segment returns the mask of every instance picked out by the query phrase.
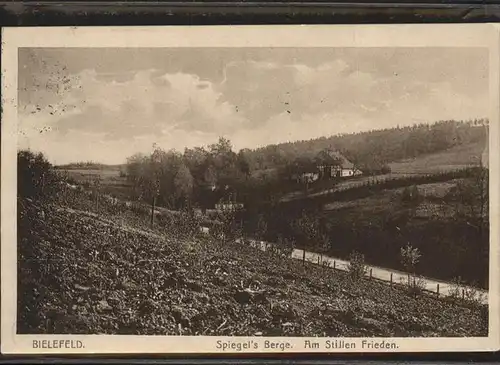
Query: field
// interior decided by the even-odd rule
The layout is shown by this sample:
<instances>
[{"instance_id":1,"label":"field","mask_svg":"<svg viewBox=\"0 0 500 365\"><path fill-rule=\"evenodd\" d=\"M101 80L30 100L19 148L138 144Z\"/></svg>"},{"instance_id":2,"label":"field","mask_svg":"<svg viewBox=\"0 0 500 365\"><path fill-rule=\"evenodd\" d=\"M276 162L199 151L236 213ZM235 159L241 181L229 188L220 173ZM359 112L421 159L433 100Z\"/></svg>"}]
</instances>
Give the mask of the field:
<instances>
[{"instance_id":1,"label":"field","mask_svg":"<svg viewBox=\"0 0 500 365\"><path fill-rule=\"evenodd\" d=\"M101 186L100 188L102 193L115 196L119 198L126 199L130 198L130 185L127 180L126 177L120 174L122 166L102 165L103 166L86 168L78 167L60 167L56 169L65 174L74 181L79 184L87 184L91 183L97 179L99 179Z\"/></svg>"},{"instance_id":2,"label":"field","mask_svg":"<svg viewBox=\"0 0 500 365\"><path fill-rule=\"evenodd\" d=\"M486 145L482 142L477 142L469 144L457 146L442 152L427 155L423 155L413 159L390 163L389 165L393 174L412 174L435 173L445 171L461 169L472 166L477 166L482 156ZM486 166L488 162L486 153L484 162Z\"/></svg>"},{"instance_id":3,"label":"field","mask_svg":"<svg viewBox=\"0 0 500 365\"><path fill-rule=\"evenodd\" d=\"M488 326L486 309L462 307L457 304L428 296L413 296L401 289L366 280L352 281L346 274L287 258L277 257L253 248L198 235L187 237L176 235L171 225L159 225L149 229L147 218L103 205L96 212L92 201L83 193L68 204L55 202L34 203L23 199L19 203L19 288L18 333L48 333L192 335L331 336L446 336L486 336Z\"/></svg>"},{"instance_id":4,"label":"field","mask_svg":"<svg viewBox=\"0 0 500 365\"><path fill-rule=\"evenodd\" d=\"M325 204L324 208L326 211L343 209L348 208L355 208L361 210L377 211L381 209L385 209L396 201L402 193L405 188L397 188L399 189L384 190L374 195L365 198L343 201L336 201ZM464 179L453 179L448 181L436 183L422 184L417 185L419 192L424 199L442 199L452 188L456 186L459 181Z\"/></svg>"}]
</instances>

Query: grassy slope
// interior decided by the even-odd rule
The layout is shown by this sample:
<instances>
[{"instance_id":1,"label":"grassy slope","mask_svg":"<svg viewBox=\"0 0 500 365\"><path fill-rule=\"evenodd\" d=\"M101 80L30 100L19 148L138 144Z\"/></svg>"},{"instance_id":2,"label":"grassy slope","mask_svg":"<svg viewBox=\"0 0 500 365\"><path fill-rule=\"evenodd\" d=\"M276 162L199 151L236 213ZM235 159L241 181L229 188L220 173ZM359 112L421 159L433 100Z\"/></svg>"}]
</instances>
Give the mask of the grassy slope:
<instances>
[{"instance_id":1,"label":"grassy slope","mask_svg":"<svg viewBox=\"0 0 500 365\"><path fill-rule=\"evenodd\" d=\"M401 291L378 283L365 281L352 285L342 273L303 264L295 260L275 258L264 252L234 244L222 245L214 241L200 238L187 240L170 237L168 226L151 232L145 224L140 231L128 226L129 216L103 212L97 216L46 204L42 207L25 202L20 206L19 237L19 290L18 331L25 333L91 333L249 335L362 336L484 336L487 332L487 322L484 314L427 297L413 298ZM256 292L252 296L242 292L246 287ZM134 227L141 227L140 219L134 219ZM82 197L79 202L82 209L86 201ZM39 217L43 208L45 219Z\"/></svg>"},{"instance_id":2,"label":"grassy slope","mask_svg":"<svg viewBox=\"0 0 500 365\"><path fill-rule=\"evenodd\" d=\"M106 194L110 194L120 198L127 199L130 197L130 191L131 187L126 177L120 176L121 166L104 165L99 168L59 168L59 171L65 171L68 175L68 176L80 184L92 182L96 178L100 178L101 184L101 191Z\"/></svg>"},{"instance_id":3,"label":"grassy slope","mask_svg":"<svg viewBox=\"0 0 500 365\"><path fill-rule=\"evenodd\" d=\"M324 209L327 211L333 211L343 209L351 209L359 211L364 211L371 212L390 209L393 201L399 198L405 188L397 188L399 189L383 190L383 191L368 197L345 201L335 201L324 205ZM434 198L442 198L454 187L455 187L458 181L464 179L454 179L444 182L423 184L417 185L420 194L423 196L424 200L418 207L417 211L421 211L423 207L430 205L441 205L434 201ZM432 202L428 200L433 200Z\"/></svg>"},{"instance_id":4,"label":"grassy slope","mask_svg":"<svg viewBox=\"0 0 500 365\"><path fill-rule=\"evenodd\" d=\"M478 142L454 147L448 150L436 153L435 154L423 155L413 159L390 163L391 170L394 174L417 173L433 173L464 168L478 164L478 159L480 159L483 153L485 146L484 142Z\"/></svg>"}]
</instances>

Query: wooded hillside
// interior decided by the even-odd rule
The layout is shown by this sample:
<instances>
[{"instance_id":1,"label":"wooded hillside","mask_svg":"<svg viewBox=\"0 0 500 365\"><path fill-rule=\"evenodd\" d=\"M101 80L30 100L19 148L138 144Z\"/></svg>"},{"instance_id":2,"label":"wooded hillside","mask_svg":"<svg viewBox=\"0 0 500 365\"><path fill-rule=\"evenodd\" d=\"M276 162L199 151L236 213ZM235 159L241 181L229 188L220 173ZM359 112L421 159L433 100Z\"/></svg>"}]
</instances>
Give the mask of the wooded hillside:
<instances>
[{"instance_id":1,"label":"wooded hillside","mask_svg":"<svg viewBox=\"0 0 500 365\"><path fill-rule=\"evenodd\" d=\"M267 146L259 149L243 151L250 164L252 170L264 170L281 166L300 157L313 157L325 149L333 149L341 151L344 156L361 168L366 170L377 169L390 162L412 158L425 154L429 154L443 151L455 146L484 141L487 132L488 120L484 119L469 121L439 121L433 124L421 124L405 127L400 127L348 134L342 134L303 141L299 141Z\"/></svg>"}]
</instances>

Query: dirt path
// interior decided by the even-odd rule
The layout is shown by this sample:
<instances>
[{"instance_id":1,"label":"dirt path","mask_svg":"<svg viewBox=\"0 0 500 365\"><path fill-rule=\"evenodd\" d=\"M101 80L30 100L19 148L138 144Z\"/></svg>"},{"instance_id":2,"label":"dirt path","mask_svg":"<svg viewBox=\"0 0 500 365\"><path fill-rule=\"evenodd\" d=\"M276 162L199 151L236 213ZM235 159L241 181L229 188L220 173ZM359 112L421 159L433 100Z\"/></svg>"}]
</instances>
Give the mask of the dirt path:
<instances>
[{"instance_id":1,"label":"dirt path","mask_svg":"<svg viewBox=\"0 0 500 365\"><path fill-rule=\"evenodd\" d=\"M371 274L373 278L390 283L391 281L398 284L403 281L407 281L408 273L396 270L379 267L375 266L367 265L367 275ZM306 251L305 257L307 261L318 264L327 263L332 268L344 271L348 271L349 261L323 255L322 257L317 253ZM453 288L453 283L426 277L422 277L425 281L425 289L436 294L439 291L440 296L445 296L449 295ZM473 289L482 295L484 304L488 304L488 291L469 287L464 287L467 289ZM303 256L303 250L295 249L290 256L295 259L302 260ZM259 246L258 241L251 241L253 246L265 251L266 249L266 245L272 245L272 243L266 242L267 243L261 242Z\"/></svg>"}]
</instances>

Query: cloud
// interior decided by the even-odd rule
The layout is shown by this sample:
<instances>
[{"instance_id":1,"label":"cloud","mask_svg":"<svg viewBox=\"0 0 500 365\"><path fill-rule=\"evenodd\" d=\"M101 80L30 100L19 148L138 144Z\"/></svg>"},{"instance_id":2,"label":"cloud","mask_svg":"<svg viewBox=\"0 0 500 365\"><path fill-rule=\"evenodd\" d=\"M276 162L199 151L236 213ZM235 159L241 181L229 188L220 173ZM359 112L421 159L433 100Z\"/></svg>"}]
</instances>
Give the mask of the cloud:
<instances>
[{"instance_id":1,"label":"cloud","mask_svg":"<svg viewBox=\"0 0 500 365\"><path fill-rule=\"evenodd\" d=\"M253 128L258 129L262 126L269 127L269 120L279 115L288 114L291 120L307 120L313 116L323 114L331 114L334 120L336 116L348 115L353 118L352 122L364 119L366 124L361 129L371 129L391 125L411 123L416 117L430 122L441 119L463 119L484 116L488 109L487 81L480 91L470 96L464 89L455 87L455 80L446 81L422 79L415 75L386 74L382 76L352 67L343 61L336 60L313 67L301 64L278 67L256 67L254 63L234 63L226 69L226 81L219 89L231 103L238 105L241 112L252 122Z\"/></svg>"},{"instance_id":2,"label":"cloud","mask_svg":"<svg viewBox=\"0 0 500 365\"><path fill-rule=\"evenodd\" d=\"M60 61L41 67L34 61L20 73L20 102L19 115L22 146L35 146L49 154L51 159L64 162L89 159L118 163L135 152L149 150L154 142L165 148L180 149L212 143L221 135L231 139L237 148L261 146L266 144L410 124L416 122L483 117L488 113L488 81L482 56L464 52L457 58L453 50L414 50L410 51L364 50L279 50L222 49L216 52L201 50L184 55L185 50L170 50L162 68L156 60L155 67L140 54L123 61L127 65L114 68L111 63L105 67L87 67L74 54L67 58L62 50L51 58L48 50L44 57ZM95 60L82 50L87 57L87 66ZM108 53L118 58L120 50ZM167 53L155 53L155 57Z\"/></svg>"},{"instance_id":3,"label":"cloud","mask_svg":"<svg viewBox=\"0 0 500 365\"><path fill-rule=\"evenodd\" d=\"M21 128L25 133L32 129L34 119L38 119L38 124L50 125L52 129L64 135L74 131L92 134L101 134L108 140L130 138L140 135L150 135L161 134L172 129L191 131L209 131L215 133L221 133L240 128L245 120L237 114L235 107L223 99L221 93L216 91L210 82L201 80L195 75L181 73L169 74L159 74L154 70L138 71L132 79L121 82L104 80L94 70L85 70L72 78L71 91L62 97L57 104L46 105L31 117L31 113L38 108L32 105L21 113ZM55 109L64 108L72 111L63 115L49 114Z\"/></svg>"}]
</instances>

